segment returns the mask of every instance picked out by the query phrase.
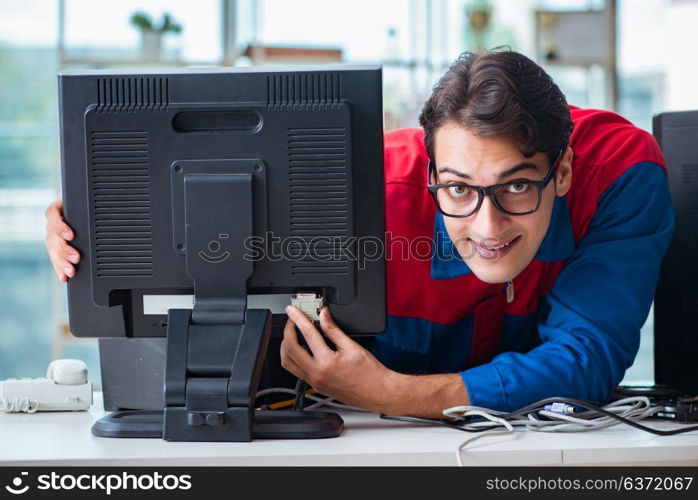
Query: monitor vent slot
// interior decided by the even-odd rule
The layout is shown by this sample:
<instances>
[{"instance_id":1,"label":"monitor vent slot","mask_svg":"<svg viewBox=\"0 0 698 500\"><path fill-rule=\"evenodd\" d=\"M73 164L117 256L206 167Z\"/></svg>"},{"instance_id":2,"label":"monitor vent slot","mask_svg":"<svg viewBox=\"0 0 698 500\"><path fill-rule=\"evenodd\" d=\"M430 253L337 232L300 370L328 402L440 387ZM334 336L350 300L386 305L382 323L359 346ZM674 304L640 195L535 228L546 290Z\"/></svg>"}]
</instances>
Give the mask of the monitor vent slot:
<instances>
[{"instance_id":1,"label":"monitor vent slot","mask_svg":"<svg viewBox=\"0 0 698 500\"><path fill-rule=\"evenodd\" d=\"M340 74L336 72L323 72L321 73L271 74L267 80L267 104L272 107L277 106L281 107L292 106L311 106L324 107L338 105L341 93L341 81Z\"/></svg>"},{"instance_id":2,"label":"monitor vent slot","mask_svg":"<svg viewBox=\"0 0 698 500\"><path fill-rule=\"evenodd\" d=\"M90 140L90 150L93 227L97 277L153 277L152 258L151 192L150 188L148 135L147 131L110 131L106 132L92 132Z\"/></svg>"},{"instance_id":3,"label":"monitor vent slot","mask_svg":"<svg viewBox=\"0 0 698 500\"><path fill-rule=\"evenodd\" d=\"M698 183L698 164L686 164L682 166L681 170L682 178L682 184L694 184Z\"/></svg>"},{"instance_id":4,"label":"monitor vent slot","mask_svg":"<svg viewBox=\"0 0 698 500\"><path fill-rule=\"evenodd\" d=\"M350 271L350 259L354 248L348 245L350 234L348 211L350 206L348 183L346 130L342 128L301 128L288 130L289 176L289 201L290 225L293 244L288 247L292 258L291 271L293 275L347 275Z\"/></svg>"},{"instance_id":5,"label":"monitor vent slot","mask_svg":"<svg viewBox=\"0 0 698 500\"><path fill-rule=\"evenodd\" d=\"M158 111L167 109L169 102L169 80L165 77L110 77L97 79L97 111Z\"/></svg>"}]
</instances>

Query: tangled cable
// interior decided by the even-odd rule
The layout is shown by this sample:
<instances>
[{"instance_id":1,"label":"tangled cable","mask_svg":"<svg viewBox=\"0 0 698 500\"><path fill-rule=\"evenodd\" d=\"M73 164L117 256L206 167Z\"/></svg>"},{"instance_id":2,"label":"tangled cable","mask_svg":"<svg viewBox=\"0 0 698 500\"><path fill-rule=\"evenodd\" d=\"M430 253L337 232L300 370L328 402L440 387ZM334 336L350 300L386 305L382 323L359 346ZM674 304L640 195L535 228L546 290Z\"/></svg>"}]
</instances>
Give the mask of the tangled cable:
<instances>
[{"instance_id":1,"label":"tangled cable","mask_svg":"<svg viewBox=\"0 0 698 500\"><path fill-rule=\"evenodd\" d=\"M656 435L669 436L698 430L698 426L680 427L667 430L652 428L638 422L661 411L661 407L651 405L650 400L644 396L635 396L621 399L606 405L598 407L586 401L564 398L550 398L538 401L518 410L507 412L472 406L459 406L446 409L443 413L447 420L437 420L409 417L380 416L385 419L442 426L475 434L460 444L456 452L458 464L463 465L461 450L471 442L482 437L497 434L511 434L517 426L529 430L541 432L583 432L610 427L622 423Z\"/></svg>"},{"instance_id":2,"label":"tangled cable","mask_svg":"<svg viewBox=\"0 0 698 500\"><path fill-rule=\"evenodd\" d=\"M545 400L526 408L511 413L470 406L453 407L443 411L444 415L454 421L461 421L463 430L479 431L483 428L492 429L498 425L504 425L508 430L510 426L523 426L528 430L543 432L582 432L605 428L620 424L642 420L660 411L661 407L652 407L648 397L636 396L622 399L598 408L578 401L555 398L551 401ZM471 421L467 417L484 416L484 421ZM580 406L587 411L577 411L576 406Z\"/></svg>"}]
</instances>

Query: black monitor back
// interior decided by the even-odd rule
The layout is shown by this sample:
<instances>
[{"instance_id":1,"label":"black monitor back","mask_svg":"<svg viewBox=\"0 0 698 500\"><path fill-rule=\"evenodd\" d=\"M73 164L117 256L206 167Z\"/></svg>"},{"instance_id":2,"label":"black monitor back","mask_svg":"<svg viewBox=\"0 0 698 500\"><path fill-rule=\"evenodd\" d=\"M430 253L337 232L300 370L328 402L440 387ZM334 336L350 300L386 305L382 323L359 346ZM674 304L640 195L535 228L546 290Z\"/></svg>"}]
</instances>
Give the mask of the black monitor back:
<instances>
[{"instance_id":1,"label":"black monitor back","mask_svg":"<svg viewBox=\"0 0 698 500\"><path fill-rule=\"evenodd\" d=\"M252 175L254 204L253 233L257 239L246 252L256 261L247 285L249 294L279 294L306 291L322 292L337 322L350 334L376 334L385 328L385 263L377 249L384 236L384 206L381 69L377 67L340 67L308 70L218 69L152 72L72 71L59 75L62 172L65 220L75 231L74 247L83 255L77 274L68 284L69 313L72 334L82 337L156 337L166 335L166 315L144 312L144 296L193 294L193 284L185 268L183 172L207 174L243 173ZM212 220L212 235L206 258L215 259L225 255L225 235L219 235ZM262 258L260 239L266 241ZM369 244L371 255L362 254Z\"/></svg>"},{"instance_id":2,"label":"black monitor back","mask_svg":"<svg viewBox=\"0 0 698 500\"><path fill-rule=\"evenodd\" d=\"M698 218L698 111L662 113L654 118L653 131L665 157L669 174L669 182L676 215L676 226L673 238L663 262L655 298L654 327L655 383L678 389L688 394L698 395L698 326L696 322L698 315Z\"/></svg>"}]
</instances>

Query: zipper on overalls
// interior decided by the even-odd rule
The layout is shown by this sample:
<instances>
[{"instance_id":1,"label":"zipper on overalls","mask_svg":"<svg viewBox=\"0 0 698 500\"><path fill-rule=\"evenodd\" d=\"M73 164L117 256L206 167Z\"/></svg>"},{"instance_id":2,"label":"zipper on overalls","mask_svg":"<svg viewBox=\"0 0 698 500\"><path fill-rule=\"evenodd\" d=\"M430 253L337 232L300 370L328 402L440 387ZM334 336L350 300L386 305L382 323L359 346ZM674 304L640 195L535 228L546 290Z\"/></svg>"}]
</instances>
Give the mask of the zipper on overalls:
<instances>
[{"instance_id":1,"label":"zipper on overalls","mask_svg":"<svg viewBox=\"0 0 698 500\"><path fill-rule=\"evenodd\" d=\"M507 303L509 303L513 302L515 296L513 280L509 280L505 285L506 296L507 298Z\"/></svg>"}]
</instances>

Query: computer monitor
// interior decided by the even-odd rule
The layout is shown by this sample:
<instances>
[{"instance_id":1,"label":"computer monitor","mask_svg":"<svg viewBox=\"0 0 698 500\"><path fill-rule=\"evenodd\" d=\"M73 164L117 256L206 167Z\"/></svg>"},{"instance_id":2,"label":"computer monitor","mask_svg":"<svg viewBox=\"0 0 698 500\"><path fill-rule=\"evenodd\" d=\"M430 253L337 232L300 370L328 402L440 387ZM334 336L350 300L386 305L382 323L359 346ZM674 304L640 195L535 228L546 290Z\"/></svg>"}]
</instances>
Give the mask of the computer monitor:
<instances>
[{"instance_id":1,"label":"computer monitor","mask_svg":"<svg viewBox=\"0 0 698 500\"><path fill-rule=\"evenodd\" d=\"M675 389L687 395L698 396L698 336L696 322L698 315L698 223L698 111L662 113L653 119L653 132L662 150L669 173L669 182L676 218L674 235L662 264L654 303L654 333L655 383Z\"/></svg>"},{"instance_id":2,"label":"computer monitor","mask_svg":"<svg viewBox=\"0 0 698 500\"><path fill-rule=\"evenodd\" d=\"M384 207L381 67L332 67L287 70L258 68L121 71L66 71L59 74L61 155L65 221L75 230L73 244L83 257L68 285L70 331L77 337L139 338L166 337L163 438L170 440L244 441L284 425L279 418L253 412L253 403L270 334L271 310L249 307L261 295L279 304L296 292L308 293L327 302L336 322L350 335L378 334L385 329ZM105 422L102 435L135 435L128 432L158 433L135 416L119 416Z\"/></svg>"}]
</instances>

